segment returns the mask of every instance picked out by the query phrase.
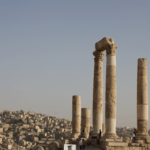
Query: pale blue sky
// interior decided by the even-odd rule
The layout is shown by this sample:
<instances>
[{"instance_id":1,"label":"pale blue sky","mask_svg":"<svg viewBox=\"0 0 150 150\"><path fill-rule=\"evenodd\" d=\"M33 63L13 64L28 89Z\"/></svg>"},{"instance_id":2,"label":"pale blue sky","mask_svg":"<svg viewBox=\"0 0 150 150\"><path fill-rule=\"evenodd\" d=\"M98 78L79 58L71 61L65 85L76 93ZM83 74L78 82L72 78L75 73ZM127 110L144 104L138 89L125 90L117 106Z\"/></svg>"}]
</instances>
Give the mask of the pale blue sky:
<instances>
[{"instance_id":1,"label":"pale blue sky","mask_svg":"<svg viewBox=\"0 0 150 150\"><path fill-rule=\"evenodd\" d=\"M95 49L95 43L105 37L110 37L114 38L115 42L118 46L117 53L117 126L123 126L136 127L136 91L137 69L137 59L143 57L147 58L148 68L148 74L150 71L150 0L104 0L78 0L74 1L66 0L26 0L22 1L18 0L1 0L0 3L0 75L0 111L7 109L13 111L22 109L26 111L30 110L35 112L42 113L60 118L71 119L72 109L72 95L81 95L82 103L82 107L91 108L92 113L93 76L94 64L94 57L92 53ZM105 90L106 55L104 58L104 94ZM149 73L147 78L150 78ZM149 124L150 126L150 117ZM105 101L105 93L104 98Z\"/></svg>"}]
</instances>

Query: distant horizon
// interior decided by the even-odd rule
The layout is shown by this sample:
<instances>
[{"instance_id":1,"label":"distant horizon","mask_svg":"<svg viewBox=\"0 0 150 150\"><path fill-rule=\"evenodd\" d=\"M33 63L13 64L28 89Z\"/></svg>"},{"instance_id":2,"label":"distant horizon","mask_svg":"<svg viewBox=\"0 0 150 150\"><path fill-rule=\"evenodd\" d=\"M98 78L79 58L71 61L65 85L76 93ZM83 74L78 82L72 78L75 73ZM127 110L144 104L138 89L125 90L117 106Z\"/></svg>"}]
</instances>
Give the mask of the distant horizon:
<instances>
[{"instance_id":1,"label":"distant horizon","mask_svg":"<svg viewBox=\"0 0 150 150\"><path fill-rule=\"evenodd\" d=\"M49 115L36 112L32 111L25 111L23 110L25 112L31 112L39 114L46 115L52 117L54 117L58 119L63 119L72 121L72 119L60 118L53 116ZM116 126L116 128L135 128L137 127L133 127L123 126L125 127L121 126ZM17 110L15 111L10 111L12 112L21 111L21 110ZM10 110L2 110L4 111L8 111ZM92 123L89 125L94 125ZM150 130L150 129L149 128L149 130Z\"/></svg>"}]
</instances>

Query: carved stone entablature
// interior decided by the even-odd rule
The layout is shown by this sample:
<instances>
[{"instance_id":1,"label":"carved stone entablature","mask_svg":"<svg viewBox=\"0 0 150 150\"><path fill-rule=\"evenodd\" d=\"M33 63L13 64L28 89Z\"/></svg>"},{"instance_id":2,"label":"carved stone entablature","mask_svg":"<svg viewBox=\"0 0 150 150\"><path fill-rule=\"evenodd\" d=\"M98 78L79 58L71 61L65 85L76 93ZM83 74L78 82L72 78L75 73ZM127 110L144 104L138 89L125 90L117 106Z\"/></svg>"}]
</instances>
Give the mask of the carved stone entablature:
<instances>
[{"instance_id":1,"label":"carved stone entablature","mask_svg":"<svg viewBox=\"0 0 150 150\"><path fill-rule=\"evenodd\" d=\"M111 55L109 54L113 55L116 55L116 50L118 46L119 45L113 44L109 46L111 47L110 48L106 50L107 55Z\"/></svg>"},{"instance_id":2,"label":"carved stone entablature","mask_svg":"<svg viewBox=\"0 0 150 150\"><path fill-rule=\"evenodd\" d=\"M94 51L93 54L95 57L95 59L93 60L98 61L103 61L104 53L104 51Z\"/></svg>"},{"instance_id":3,"label":"carved stone entablature","mask_svg":"<svg viewBox=\"0 0 150 150\"><path fill-rule=\"evenodd\" d=\"M110 45L114 44L114 39L113 38L105 37L104 38L96 43L95 44L95 50L98 51L102 51L110 48Z\"/></svg>"}]
</instances>

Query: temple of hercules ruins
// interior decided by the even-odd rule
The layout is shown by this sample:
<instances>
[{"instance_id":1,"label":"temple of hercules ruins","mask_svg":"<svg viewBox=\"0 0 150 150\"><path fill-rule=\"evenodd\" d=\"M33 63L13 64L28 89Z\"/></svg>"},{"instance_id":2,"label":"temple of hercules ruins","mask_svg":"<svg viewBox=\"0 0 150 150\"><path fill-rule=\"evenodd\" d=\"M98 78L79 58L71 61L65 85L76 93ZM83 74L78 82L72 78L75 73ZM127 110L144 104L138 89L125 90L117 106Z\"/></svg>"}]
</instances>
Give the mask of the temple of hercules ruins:
<instances>
[{"instance_id":1,"label":"temple of hercules ruins","mask_svg":"<svg viewBox=\"0 0 150 150\"><path fill-rule=\"evenodd\" d=\"M147 58L139 58L137 65L137 132L134 143L130 140L126 138L120 138L116 133L116 87L117 89L116 82L116 54L118 46L114 42L113 38L105 37L99 41L95 45L95 51L93 52L94 58L94 69L93 86L93 90L92 111L88 108L81 108L81 96L75 94L72 98L72 136L64 143L73 144L78 144L80 139L84 139L85 144L92 145L98 147L103 150L150 150L150 138L148 134L148 91L147 68ZM106 53L106 75L105 92L103 90L103 59L105 56ZM92 113L93 132L91 134L90 127L90 114ZM103 109L105 106L105 123L103 123ZM97 142L99 135L100 129L102 133L100 140L99 138L100 146ZM103 93L105 93L105 100L105 104L103 104Z\"/></svg>"}]
</instances>

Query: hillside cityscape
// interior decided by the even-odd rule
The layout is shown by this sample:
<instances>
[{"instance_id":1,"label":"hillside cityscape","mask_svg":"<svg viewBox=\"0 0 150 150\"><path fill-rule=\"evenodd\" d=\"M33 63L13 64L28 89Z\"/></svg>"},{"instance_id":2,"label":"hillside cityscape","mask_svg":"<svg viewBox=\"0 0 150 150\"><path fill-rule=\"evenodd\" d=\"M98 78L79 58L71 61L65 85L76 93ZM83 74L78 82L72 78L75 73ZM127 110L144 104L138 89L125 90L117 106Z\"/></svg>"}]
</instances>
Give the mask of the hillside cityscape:
<instances>
[{"instance_id":1,"label":"hillside cityscape","mask_svg":"<svg viewBox=\"0 0 150 150\"><path fill-rule=\"evenodd\" d=\"M22 111L24 110L16 111L11 111L5 110L0 112L0 148L5 150L10 149L14 150L17 149L21 150L24 149L33 149L33 150L38 148L42 150L43 149L49 149L49 144L55 141L59 142L63 140L67 140L71 136L72 130L72 121L71 121L67 119L61 119L43 114L28 111L28 112ZM116 130L117 135L121 138L132 140L134 128L124 127L117 127ZM93 128L91 123L90 129L90 133L92 133ZM148 132L150 135L150 130Z\"/></svg>"}]
</instances>

